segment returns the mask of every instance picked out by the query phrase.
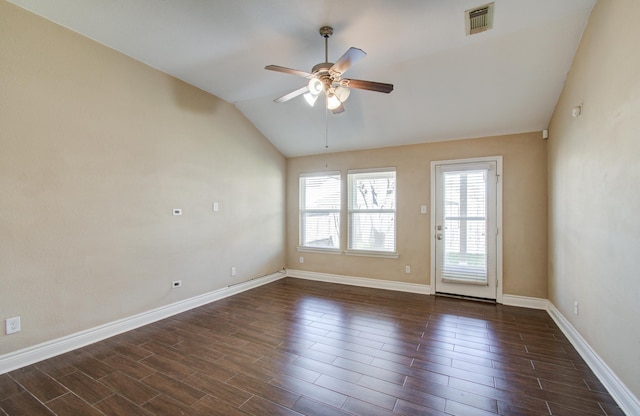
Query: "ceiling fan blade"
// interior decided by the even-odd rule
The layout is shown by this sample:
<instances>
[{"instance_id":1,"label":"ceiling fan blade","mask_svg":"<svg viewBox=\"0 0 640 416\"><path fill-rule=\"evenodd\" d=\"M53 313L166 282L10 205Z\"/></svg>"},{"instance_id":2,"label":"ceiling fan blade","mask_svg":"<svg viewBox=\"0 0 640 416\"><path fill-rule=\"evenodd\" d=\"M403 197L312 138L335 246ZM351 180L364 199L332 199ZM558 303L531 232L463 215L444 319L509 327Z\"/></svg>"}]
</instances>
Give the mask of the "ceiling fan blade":
<instances>
[{"instance_id":1,"label":"ceiling fan blade","mask_svg":"<svg viewBox=\"0 0 640 416\"><path fill-rule=\"evenodd\" d=\"M345 73L349 68L361 59L366 56L366 53L360 49L352 47L347 50L331 68L330 70L341 74Z\"/></svg>"},{"instance_id":2,"label":"ceiling fan blade","mask_svg":"<svg viewBox=\"0 0 640 416\"><path fill-rule=\"evenodd\" d=\"M312 74L302 71L288 68L276 65L269 65L264 67L266 68L264 69L279 72L295 75L307 78L311 78Z\"/></svg>"},{"instance_id":3,"label":"ceiling fan blade","mask_svg":"<svg viewBox=\"0 0 640 416\"><path fill-rule=\"evenodd\" d=\"M304 86L296 90L286 94L280 97L275 99L274 102L278 103L282 103L305 93L309 91L308 86Z\"/></svg>"},{"instance_id":4,"label":"ceiling fan blade","mask_svg":"<svg viewBox=\"0 0 640 416\"><path fill-rule=\"evenodd\" d=\"M344 79L341 81L346 81L348 87L353 88L366 90L385 93L390 93L394 88L393 84L391 84L376 82L360 80L352 79Z\"/></svg>"}]
</instances>

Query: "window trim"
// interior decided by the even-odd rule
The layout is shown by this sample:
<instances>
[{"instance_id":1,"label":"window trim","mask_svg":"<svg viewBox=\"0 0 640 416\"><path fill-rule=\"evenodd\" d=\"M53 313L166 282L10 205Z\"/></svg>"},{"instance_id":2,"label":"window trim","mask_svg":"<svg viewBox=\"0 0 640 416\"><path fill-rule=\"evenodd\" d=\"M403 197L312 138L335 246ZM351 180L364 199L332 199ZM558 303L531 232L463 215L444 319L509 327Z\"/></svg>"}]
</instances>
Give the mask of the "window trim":
<instances>
[{"instance_id":1,"label":"window trim","mask_svg":"<svg viewBox=\"0 0 640 416\"><path fill-rule=\"evenodd\" d=\"M343 253L342 249L322 248L303 246L297 246L297 251L300 252L319 253L335 255L339 255L343 254Z\"/></svg>"},{"instance_id":2,"label":"window trim","mask_svg":"<svg viewBox=\"0 0 640 416\"><path fill-rule=\"evenodd\" d=\"M344 255L386 258L399 258L397 250L397 234L398 230L397 223L397 168L393 166L388 167L357 169L351 169L347 170L347 208L346 212L347 218L347 246ZM351 248L352 238L352 214L358 213L392 213L394 216L394 232L393 251L373 250L364 250ZM384 209L352 209L352 204L354 201L354 196L352 190L352 175L371 173L389 173L393 172L395 181L394 194L394 209L382 208Z\"/></svg>"},{"instance_id":3,"label":"window trim","mask_svg":"<svg viewBox=\"0 0 640 416\"><path fill-rule=\"evenodd\" d=\"M343 189L342 182L342 171L307 172L299 174L298 183L299 200L298 202L299 212L298 225L299 229L298 238L299 238L297 247L298 251L312 252L332 254L341 254L342 246L341 242L342 236L342 211L343 197L342 193ZM304 238L305 224L304 218L306 213L318 213L337 214L340 221L340 225L338 229L338 248L324 247L316 247L303 245ZM302 188L302 180L308 178L324 177L337 176L339 184L339 195L340 199L339 208L327 209L320 209L316 208L306 209L304 203L306 188Z\"/></svg>"},{"instance_id":4,"label":"window trim","mask_svg":"<svg viewBox=\"0 0 640 416\"><path fill-rule=\"evenodd\" d=\"M365 250L349 249L344 251L344 254L348 256L374 257L379 258L388 258L395 259L399 258L399 254L397 252L375 251Z\"/></svg>"}]
</instances>

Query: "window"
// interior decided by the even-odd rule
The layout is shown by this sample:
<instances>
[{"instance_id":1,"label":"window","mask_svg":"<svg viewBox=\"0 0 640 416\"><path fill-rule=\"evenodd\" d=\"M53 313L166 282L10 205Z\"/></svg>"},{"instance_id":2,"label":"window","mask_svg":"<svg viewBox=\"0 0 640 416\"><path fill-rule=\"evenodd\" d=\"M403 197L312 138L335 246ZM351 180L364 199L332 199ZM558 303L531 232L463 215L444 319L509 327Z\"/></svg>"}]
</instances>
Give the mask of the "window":
<instances>
[{"instance_id":1,"label":"window","mask_svg":"<svg viewBox=\"0 0 640 416\"><path fill-rule=\"evenodd\" d=\"M487 199L488 193L488 168L479 170L470 170L445 171L441 172L444 204L441 208L442 212L445 232L442 251L442 276L449 276L459 279L475 280L485 284L487 280L487 254L488 218L487 213L488 203Z\"/></svg>"},{"instance_id":2,"label":"window","mask_svg":"<svg viewBox=\"0 0 640 416\"><path fill-rule=\"evenodd\" d=\"M324 249L340 249L340 219L341 197L341 176L339 172L331 172L329 173L322 173L304 174L300 176L300 247Z\"/></svg>"},{"instance_id":3,"label":"window","mask_svg":"<svg viewBox=\"0 0 640 416\"><path fill-rule=\"evenodd\" d=\"M356 170L348 171L348 222L349 226L348 241L348 250L371 252L396 253L396 175L395 168L386 168L384 169Z\"/></svg>"}]
</instances>

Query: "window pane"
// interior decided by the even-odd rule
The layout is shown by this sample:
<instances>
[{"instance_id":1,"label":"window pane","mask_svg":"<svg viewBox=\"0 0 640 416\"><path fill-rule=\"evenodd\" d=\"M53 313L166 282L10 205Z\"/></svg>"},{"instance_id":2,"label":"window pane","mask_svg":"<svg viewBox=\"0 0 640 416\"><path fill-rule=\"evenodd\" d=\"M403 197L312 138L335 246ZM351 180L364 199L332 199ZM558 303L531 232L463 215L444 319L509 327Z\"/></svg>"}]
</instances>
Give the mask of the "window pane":
<instances>
[{"instance_id":1,"label":"window pane","mask_svg":"<svg viewBox=\"0 0 640 416\"><path fill-rule=\"evenodd\" d=\"M340 175L330 175L326 176L306 177L301 178L302 186L305 189L300 194L304 197L302 207L306 209L340 209Z\"/></svg>"},{"instance_id":2,"label":"window pane","mask_svg":"<svg viewBox=\"0 0 640 416\"><path fill-rule=\"evenodd\" d=\"M340 249L340 222L341 188L339 172L330 174L307 175L300 177L300 245L307 247Z\"/></svg>"},{"instance_id":3,"label":"window pane","mask_svg":"<svg viewBox=\"0 0 640 416\"><path fill-rule=\"evenodd\" d=\"M391 252L395 251L395 213L351 213L351 225L350 229L351 233L351 249L373 251L387 251Z\"/></svg>"},{"instance_id":4,"label":"window pane","mask_svg":"<svg viewBox=\"0 0 640 416\"><path fill-rule=\"evenodd\" d=\"M304 229L302 234L303 238L301 245L303 246L321 248L339 248L340 213L323 213L315 212L313 213L303 213L303 225Z\"/></svg>"},{"instance_id":5,"label":"window pane","mask_svg":"<svg viewBox=\"0 0 640 416\"><path fill-rule=\"evenodd\" d=\"M352 174L352 204L351 209L356 209L360 210L365 209L373 210L384 209L395 209L395 172L376 172L374 173Z\"/></svg>"},{"instance_id":6,"label":"window pane","mask_svg":"<svg viewBox=\"0 0 640 416\"><path fill-rule=\"evenodd\" d=\"M395 212L396 194L396 175L394 169L368 172L349 172L349 249L370 251L395 252L396 230Z\"/></svg>"},{"instance_id":7,"label":"window pane","mask_svg":"<svg viewBox=\"0 0 640 416\"><path fill-rule=\"evenodd\" d=\"M487 212L486 189L487 174L485 170L447 172L443 174L445 198L444 214L445 230L444 234L443 267L443 275L453 278L486 281L487 277L487 254L486 250L487 240Z\"/></svg>"}]
</instances>

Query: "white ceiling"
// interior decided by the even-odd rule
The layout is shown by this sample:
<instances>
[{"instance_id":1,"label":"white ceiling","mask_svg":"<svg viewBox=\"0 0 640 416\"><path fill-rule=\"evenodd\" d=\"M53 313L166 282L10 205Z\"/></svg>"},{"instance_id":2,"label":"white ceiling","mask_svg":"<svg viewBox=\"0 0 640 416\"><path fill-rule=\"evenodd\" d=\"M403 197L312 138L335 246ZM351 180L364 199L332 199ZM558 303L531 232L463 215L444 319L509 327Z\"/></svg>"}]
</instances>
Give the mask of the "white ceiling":
<instances>
[{"instance_id":1,"label":"white ceiling","mask_svg":"<svg viewBox=\"0 0 640 416\"><path fill-rule=\"evenodd\" d=\"M395 84L391 95L353 89L342 114L329 116L328 141L330 152L535 131L547 128L590 12L596 0L495 0L494 29L477 35L464 36L464 11L489 2L485 0L74 0L8 0L13 3L174 76L234 104L286 157L325 152L325 112L321 105L310 108L301 96L280 105L272 100L305 84L305 78L264 70L265 65L274 64L309 72L312 66L324 61L324 41L317 31L323 25L333 26L334 34L329 41L329 61L334 62L351 46L363 49L368 55L349 70L347 77Z\"/></svg>"}]
</instances>

